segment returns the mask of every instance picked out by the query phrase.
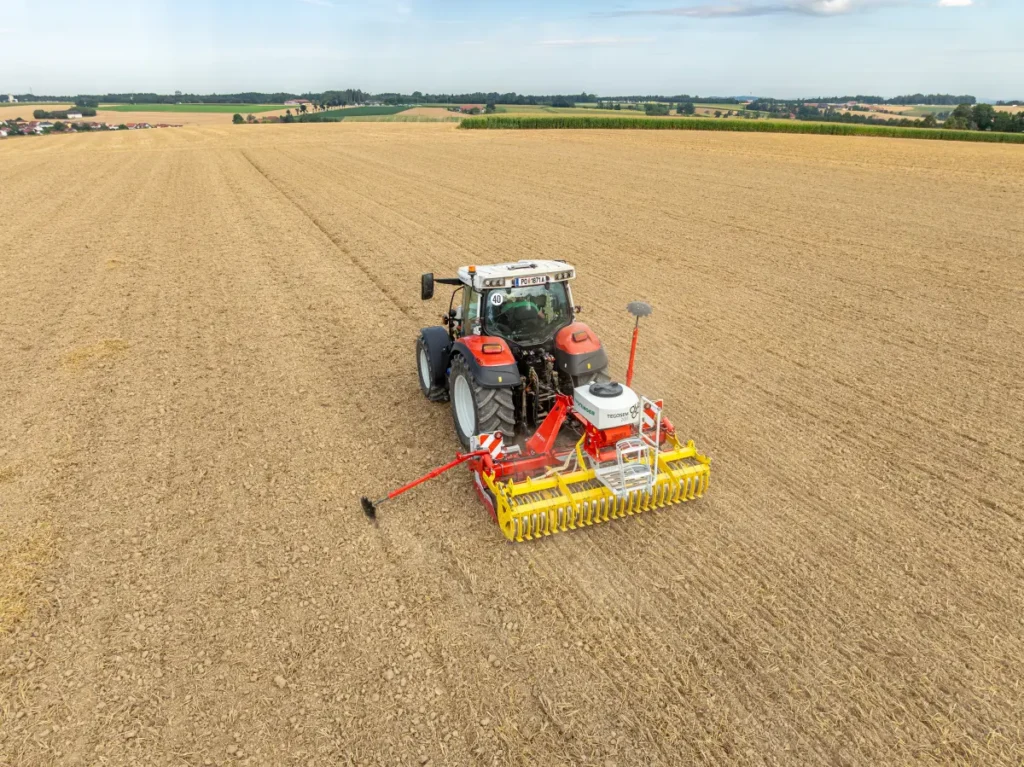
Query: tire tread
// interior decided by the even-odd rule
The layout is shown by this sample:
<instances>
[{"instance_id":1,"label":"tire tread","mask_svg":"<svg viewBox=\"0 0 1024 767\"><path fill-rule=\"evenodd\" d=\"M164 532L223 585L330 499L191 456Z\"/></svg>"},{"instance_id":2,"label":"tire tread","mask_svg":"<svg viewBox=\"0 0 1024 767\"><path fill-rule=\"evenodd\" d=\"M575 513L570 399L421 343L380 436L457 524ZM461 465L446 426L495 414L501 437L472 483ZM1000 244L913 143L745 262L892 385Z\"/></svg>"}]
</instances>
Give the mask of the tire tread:
<instances>
[{"instance_id":1,"label":"tire tread","mask_svg":"<svg viewBox=\"0 0 1024 767\"><path fill-rule=\"evenodd\" d=\"M476 407L476 434L491 433L500 431L507 437L513 437L515 433L515 412L512 388L488 389L479 385L465 359L459 353L452 358L449 382L449 392L454 387L454 383L459 375L464 375L470 385ZM453 418L458 436L462 437L459 431L458 420L454 405L454 396L451 395Z\"/></svg>"}]
</instances>

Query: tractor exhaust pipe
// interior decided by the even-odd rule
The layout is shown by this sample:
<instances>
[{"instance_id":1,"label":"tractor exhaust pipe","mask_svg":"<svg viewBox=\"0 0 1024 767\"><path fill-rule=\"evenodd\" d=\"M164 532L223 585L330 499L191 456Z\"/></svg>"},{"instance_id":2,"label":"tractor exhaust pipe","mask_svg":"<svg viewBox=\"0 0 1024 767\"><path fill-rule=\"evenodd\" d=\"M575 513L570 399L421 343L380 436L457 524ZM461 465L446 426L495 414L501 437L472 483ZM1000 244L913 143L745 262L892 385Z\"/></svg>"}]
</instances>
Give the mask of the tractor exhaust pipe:
<instances>
[{"instance_id":1,"label":"tractor exhaust pipe","mask_svg":"<svg viewBox=\"0 0 1024 767\"><path fill-rule=\"evenodd\" d=\"M631 388L634 374L635 358L638 344L639 328L639 324L640 318L648 316L653 312L653 308L647 303L640 301L634 301L627 304L627 309L636 319L632 339L630 355L627 371L626 382L626 386Z\"/></svg>"}]
</instances>

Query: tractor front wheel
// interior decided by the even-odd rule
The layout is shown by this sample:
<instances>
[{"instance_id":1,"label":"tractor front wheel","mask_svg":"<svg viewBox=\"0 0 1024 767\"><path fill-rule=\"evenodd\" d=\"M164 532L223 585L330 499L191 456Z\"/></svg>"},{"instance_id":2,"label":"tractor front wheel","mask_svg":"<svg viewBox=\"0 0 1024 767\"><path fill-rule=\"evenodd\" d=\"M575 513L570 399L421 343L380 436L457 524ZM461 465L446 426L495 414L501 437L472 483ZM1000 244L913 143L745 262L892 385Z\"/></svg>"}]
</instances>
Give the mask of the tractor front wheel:
<instances>
[{"instance_id":1,"label":"tractor front wheel","mask_svg":"<svg viewBox=\"0 0 1024 767\"><path fill-rule=\"evenodd\" d=\"M421 335L418 339L416 345L416 356L418 379L422 393L428 400L436 402L444 401L449 396L444 383L444 370L435 370L436 360L425 336Z\"/></svg>"},{"instance_id":2,"label":"tractor front wheel","mask_svg":"<svg viewBox=\"0 0 1024 767\"><path fill-rule=\"evenodd\" d=\"M449 391L455 429L463 448L469 450L471 436L487 433L501 432L507 437L514 437L515 417L512 389L506 388L484 388L479 385L464 357L459 353L452 358L449 380Z\"/></svg>"}]
</instances>

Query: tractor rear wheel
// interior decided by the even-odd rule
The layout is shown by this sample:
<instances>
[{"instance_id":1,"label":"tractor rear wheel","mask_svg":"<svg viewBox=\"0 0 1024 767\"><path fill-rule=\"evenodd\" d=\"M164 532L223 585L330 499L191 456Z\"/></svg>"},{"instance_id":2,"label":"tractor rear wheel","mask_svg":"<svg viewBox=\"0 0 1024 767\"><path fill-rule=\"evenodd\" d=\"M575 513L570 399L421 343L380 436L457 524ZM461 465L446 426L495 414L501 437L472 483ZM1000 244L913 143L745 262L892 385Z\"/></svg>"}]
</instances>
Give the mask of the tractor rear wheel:
<instances>
[{"instance_id":1,"label":"tractor rear wheel","mask_svg":"<svg viewBox=\"0 0 1024 767\"><path fill-rule=\"evenodd\" d=\"M514 437L515 415L511 388L484 388L478 384L465 358L459 353L452 358L449 380L449 391L455 430L464 449L469 449L471 436L501 431L506 437Z\"/></svg>"}]
</instances>

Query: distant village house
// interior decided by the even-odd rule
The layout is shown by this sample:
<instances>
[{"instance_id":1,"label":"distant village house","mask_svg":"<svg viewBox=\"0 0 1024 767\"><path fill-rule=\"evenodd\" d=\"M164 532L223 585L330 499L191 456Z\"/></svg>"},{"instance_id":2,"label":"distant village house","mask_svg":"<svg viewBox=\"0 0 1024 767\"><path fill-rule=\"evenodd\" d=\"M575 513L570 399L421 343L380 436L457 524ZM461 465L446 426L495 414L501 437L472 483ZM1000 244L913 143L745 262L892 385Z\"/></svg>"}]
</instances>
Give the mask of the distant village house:
<instances>
[{"instance_id":1,"label":"distant village house","mask_svg":"<svg viewBox=\"0 0 1024 767\"><path fill-rule=\"evenodd\" d=\"M40 120L25 121L19 118L14 118L6 120L0 120L0 139L16 136L42 135L57 130L65 134L72 132L117 130L122 126L95 121L87 122L82 121L73 123L64 121ZM132 130L143 129L184 127L180 124L174 124L162 123L153 125L147 122L129 123L123 126Z\"/></svg>"}]
</instances>

